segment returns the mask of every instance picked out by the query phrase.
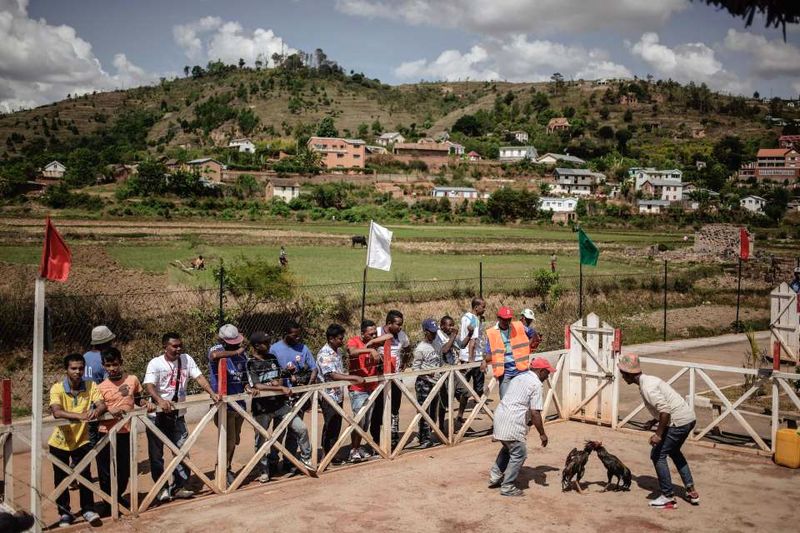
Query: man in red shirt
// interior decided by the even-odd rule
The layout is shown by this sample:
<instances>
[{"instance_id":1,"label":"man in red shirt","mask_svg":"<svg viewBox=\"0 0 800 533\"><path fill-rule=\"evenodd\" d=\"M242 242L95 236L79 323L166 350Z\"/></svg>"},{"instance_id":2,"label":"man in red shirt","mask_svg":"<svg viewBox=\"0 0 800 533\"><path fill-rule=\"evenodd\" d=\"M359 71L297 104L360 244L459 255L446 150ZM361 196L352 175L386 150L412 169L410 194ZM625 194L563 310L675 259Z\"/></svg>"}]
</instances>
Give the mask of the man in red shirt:
<instances>
[{"instance_id":1,"label":"man in red shirt","mask_svg":"<svg viewBox=\"0 0 800 533\"><path fill-rule=\"evenodd\" d=\"M346 344L349 356L349 374L366 378L379 375L383 372L379 368L382 363L382 355L375 349L382 344L383 340L376 337L377 329L375 323L369 320L363 320L361 326L361 335L350 338ZM354 383L349 386L349 395L354 417L367 401L371 393L378 386L374 381L365 383ZM353 431L351 435L351 448L349 458L350 462L360 462L370 456L369 452L360 446L362 437L358 432ZM359 423L360 427L365 430L369 429L373 405L367 409L366 414Z\"/></svg>"}]
</instances>

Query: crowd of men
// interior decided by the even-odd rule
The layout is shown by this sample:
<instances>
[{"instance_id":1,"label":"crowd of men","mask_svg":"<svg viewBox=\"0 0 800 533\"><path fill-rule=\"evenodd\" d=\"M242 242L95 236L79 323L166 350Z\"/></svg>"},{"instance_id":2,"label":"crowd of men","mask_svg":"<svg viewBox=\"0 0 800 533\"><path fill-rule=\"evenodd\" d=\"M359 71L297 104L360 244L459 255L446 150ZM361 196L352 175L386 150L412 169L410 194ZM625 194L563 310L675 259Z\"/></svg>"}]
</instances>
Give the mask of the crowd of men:
<instances>
[{"instance_id":1,"label":"crowd of men","mask_svg":"<svg viewBox=\"0 0 800 533\"><path fill-rule=\"evenodd\" d=\"M517 317L510 307L499 307L494 325L486 325L484 300L476 297L457 325L453 317L427 318L421 322L422 338L412 350L401 311L389 310L383 326L364 319L357 334L347 339L345 328L332 323L325 332L326 343L314 354L304 341L301 325L290 320L279 339L257 330L246 340L234 324L226 324L219 328L217 341L206 353L209 371L207 379L193 357L186 352L180 334L169 331L162 336L163 351L148 362L143 380L125 371L123 355L114 345L115 336L106 325L93 328L89 352L64 356L65 377L50 388L50 408L53 416L70 422L55 428L48 442L51 454L64 464L76 465L96 446L103 434L117 427L116 458L112 463L109 445L99 449L96 462L100 487L107 495L111 493L111 465L116 463L117 499L127 507L126 493L130 475L129 423L123 418L137 406L148 410L147 442L151 477L155 483L164 474L163 438L180 448L189 436L183 410L176 407L186 399L188 381L193 380L216 404L225 395L252 394L251 414L264 431L255 431L255 451L264 447L268 428L282 426L284 455L282 466L275 446L260 457L258 481L266 484L277 472L297 473L297 465L312 471L312 446L320 445L327 456L340 439L346 395L354 417L374 443L379 443L384 419L383 394L368 402L382 375L406 370L429 370L415 379L416 400L424 406L442 373L434 372L448 365L481 362L461 371L478 397L484 394L485 371L490 368L499 385L500 403L495 411L493 437L503 445L490 472L490 486L500 487L504 496L522 495L514 483L527 453L525 444L529 427L536 427L544 446L548 445L542 419L542 383L555 371L546 359L530 357L542 341L534 326L534 311L525 308ZM672 394L669 401L650 402L670 407L673 418L660 418L658 432L668 443L654 460L667 499L673 501L665 456L674 457L688 486L692 480L680 452L691 416ZM296 409L293 405L293 387L324 382L341 383L324 389L320 404L324 420L320 443L311 443L304 417L311 401ZM446 388L442 387L426 408L430 419L438 425L438 432L423 418L417 431L418 445L424 449L438 444L437 433L446 431L445 416L448 405ZM233 405L225 405L227 483L235 482L231 464L245 418ZM181 462L156 497L160 502L191 497L188 468ZM110 506L103 504L97 513L90 488L79 486L81 516L95 526ZM399 415L403 393L392 380L390 432L393 449L399 441ZM360 432L352 431L347 461L355 463L369 459L376 451L364 443ZM57 498L61 527L74 522L68 490ZM471 394L465 386L456 386L455 396L458 401L456 423L460 425ZM647 377L648 390L665 390L658 378ZM638 385L638 365L621 366ZM57 486L68 475L54 463L54 481ZM91 476L88 464L80 474L87 479ZM681 421L680 433L672 427ZM237 402L244 412L247 402Z\"/></svg>"}]
</instances>

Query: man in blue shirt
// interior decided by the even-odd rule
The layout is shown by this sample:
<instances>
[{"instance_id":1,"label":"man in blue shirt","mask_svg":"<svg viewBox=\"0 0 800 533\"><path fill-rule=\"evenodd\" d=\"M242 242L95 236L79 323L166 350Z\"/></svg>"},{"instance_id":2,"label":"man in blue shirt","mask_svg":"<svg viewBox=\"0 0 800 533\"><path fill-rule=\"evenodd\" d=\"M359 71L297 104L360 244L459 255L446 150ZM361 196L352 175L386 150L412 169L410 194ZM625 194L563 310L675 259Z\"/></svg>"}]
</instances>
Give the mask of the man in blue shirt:
<instances>
[{"instance_id":1,"label":"man in blue shirt","mask_svg":"<svg viewBox=\"0 0 800 533\"><path fill-rule=\"evenodd\" d=\"M290 320L286 325L283 338L271 346L269 351L278 361L282 370L289 375L284 385L291 387L305 385L316 382L317 374L317 368L314 356L310 350L302 341L302 328L296 321ZM285 445L290 453L295 454L298 446L297 432L288 432ZM307 402L297 416L300 422L304 426L303 416L310 407L310 402ZM310 447L307 451L301 446L300 459L310 459ZM284 460L284 469L290 471L294 470L290 462Z\"/></svg>"},{"instance_id":2,"label":"man in blue shirt","mask_svg":"<svg viewBox=\"0 0 800 533\"><path fill-rule=\"evenodd\" d=\"M244 347L242 347L243 337L235 326L231 324L225 324L219 329L218 336L220 342L209 349L208 356L211 388L218 394L234 395L245 393L247 359ZM226 416L227 482L229 486L234 480L234 475L231 469L231 464L235 449L240 442L240 438L243 421L243 416L228 406ZM226 368L226 390L219 390L219 360L224 360ZM239 401L239 405L245 408L245 402ZM215 418L215 422L217 425L219 419Z\"/></svg>"},{"instance_id":3,"label":"man in blue shirt","mask_svg":"<svg viewBox=\"0 0 800 533\"><path fill-rule=\"evenodd\" d=\"M521 313L521 321L524 327L525 332L530 342L530 349L532 353L538 347L541 342L541 337L532 325L536 321L534 312L530 308L525 308Z\"/></svg>"},{"instance_id":4,"label":"man in blue shirt","mask_svg":"<svg viewBox=\"0 0 800 533\"><path fill-rule=\"evenodd\" d=\"M793 280L789 283L789 287L796 293L800 294L800 266L794 268L794 276Z\"/></svg>"},{"instance_id":5,"label":"man in blue shirt","mask_svg":"<svg viewBox=\"0 0 800 533\"><path fill-rule=\"evenodd\" d=\"M93 381L97 386L108 376L102 364L101 353L104 350L112 346L112 341L116 338L112 331L105 325L100 325L93 328L91 332L91 349L83 354L85 365L83 381ZM98 421L93 421L88 423L89 435L89 442L92 447L96 445L100 438Z\"/></svg>"}]
</instances>

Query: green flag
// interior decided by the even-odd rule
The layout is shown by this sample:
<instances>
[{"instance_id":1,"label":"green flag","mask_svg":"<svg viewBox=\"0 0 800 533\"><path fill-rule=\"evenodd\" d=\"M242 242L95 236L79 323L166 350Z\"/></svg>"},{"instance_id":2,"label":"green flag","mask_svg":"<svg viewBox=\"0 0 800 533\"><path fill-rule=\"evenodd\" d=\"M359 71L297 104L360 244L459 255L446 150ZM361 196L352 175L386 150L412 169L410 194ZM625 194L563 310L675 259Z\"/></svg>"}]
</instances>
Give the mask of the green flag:
<instances>
[{"instance_id":1,"label":"green flag","mask_svg":"<svg viewBox=\"0 0 800 533\"><path fill-rule=\"evenodd\" d=\"M589 237L585 234L583 230L579 228L578 233L578 237L580 256L580 264L587 265L596 266L599 256L599 250Z\"/></svg>"}]
</instances>

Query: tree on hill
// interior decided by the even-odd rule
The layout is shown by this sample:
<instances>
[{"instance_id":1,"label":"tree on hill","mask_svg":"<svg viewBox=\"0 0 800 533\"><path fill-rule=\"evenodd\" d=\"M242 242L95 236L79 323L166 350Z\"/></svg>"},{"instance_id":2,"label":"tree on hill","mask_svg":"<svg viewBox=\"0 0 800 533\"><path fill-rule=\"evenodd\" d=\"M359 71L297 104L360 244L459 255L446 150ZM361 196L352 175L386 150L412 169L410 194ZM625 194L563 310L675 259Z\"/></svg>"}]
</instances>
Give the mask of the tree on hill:
<instances>
[{"instance_id":1,"label":"tree on hill","mask_svg":"<svg viewBox=\"0 0 800 533\"><path fill-rule=\"evenodd\" d=\"M735 171L739 169L744 158L745 147L738 136L727 135L714 144L712 151L712 156L731 171Z\"/></svg>"},{"instance_id":2,"label":"tree on hill","mask_svg":"<svg viewBox=\"0 0 800 533\"><path fill-rule=\"evenodd\" d=\"M455 122L452 128L452 132L458 132L471 137L477 137L482 135L482 127L480 122L475 115L463 115Z\"/></svg>"},{"instance_id":3,"label":"tree on hill","mask_svg":"<svg viewBox=\"0 0 800 533\"><path fill-rule=\"evenodd\" d=\"M316 131L316 136L323 137L338 137L339 133L335 126L334 121L332 117L324 117L318 124Z\"/></svg>"}]
</instances>

